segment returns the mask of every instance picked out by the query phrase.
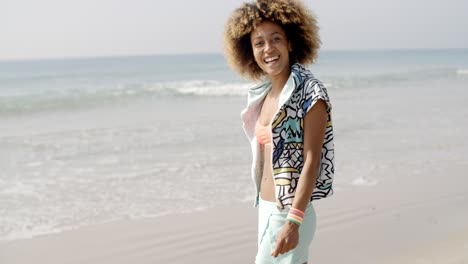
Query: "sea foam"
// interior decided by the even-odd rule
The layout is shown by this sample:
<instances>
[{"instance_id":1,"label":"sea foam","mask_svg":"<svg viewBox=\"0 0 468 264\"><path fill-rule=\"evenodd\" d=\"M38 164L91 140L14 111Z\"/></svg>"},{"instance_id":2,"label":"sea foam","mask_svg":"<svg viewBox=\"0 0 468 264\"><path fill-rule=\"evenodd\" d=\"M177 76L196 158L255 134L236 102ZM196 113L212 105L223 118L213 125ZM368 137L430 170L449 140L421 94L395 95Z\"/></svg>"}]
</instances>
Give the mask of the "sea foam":
<instances>
[{"instance_id":1,"label":"sea foam","mask_svg":"<svg viewBox=\"0 0 468 264\"><path fill-rule=\"evenodd\" d=\"M468 69L459 69L455 72L459 75L468 75Z\"/></svg>"}]
</instances>

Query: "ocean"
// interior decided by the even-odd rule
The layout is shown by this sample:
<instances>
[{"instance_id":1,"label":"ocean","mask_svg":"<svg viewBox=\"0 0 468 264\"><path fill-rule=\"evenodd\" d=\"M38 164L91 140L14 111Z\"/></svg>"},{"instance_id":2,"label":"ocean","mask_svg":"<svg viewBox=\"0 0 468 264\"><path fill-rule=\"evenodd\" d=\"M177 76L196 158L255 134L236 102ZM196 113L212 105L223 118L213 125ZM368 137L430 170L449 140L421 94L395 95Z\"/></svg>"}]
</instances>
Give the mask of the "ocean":
<instances>
[{"instance_id":1,"label":"ocean","mask_svg":"<svg viewBox=\"0 0 468 264\"><path fill-rule=\"evenodd\" d=\"M241 128L240 111L246 106L246 92L254 84L241 78L228 67L221 54L196 54L15 61L0 61L0 241L30 238L36 235L54 233L83 226L119 220L152 217L229 205L236 202L252 202L254 189L250 177L250 152L248 143ZM396 174L412 175L422 166L441 166L448 160L465 164L468 146L464 139L468 124L468 49L448 50L322 51L316 64L307 66L327 87L333 105L336 163L336 191L355 185L371 188Z\"/></svg>"}]
</instances>

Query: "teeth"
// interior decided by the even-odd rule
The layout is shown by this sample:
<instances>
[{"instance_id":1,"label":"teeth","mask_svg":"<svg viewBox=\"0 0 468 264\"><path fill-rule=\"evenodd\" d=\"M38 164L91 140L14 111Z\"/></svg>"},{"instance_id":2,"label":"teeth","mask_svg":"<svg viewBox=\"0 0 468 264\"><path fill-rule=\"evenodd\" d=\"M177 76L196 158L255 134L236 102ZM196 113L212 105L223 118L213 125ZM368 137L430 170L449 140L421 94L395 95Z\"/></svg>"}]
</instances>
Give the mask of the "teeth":
<instances>
[{"instance_id":1,"label":"teeth","mask_svg":"<svg viewBox=\"0 0 468 264\"><path fill-rule=\"evenodd\" d=\"M274 57L266 58L265 61L266 62L268 63L279 58L279 56Z\"/></svg>"}]
</instances>

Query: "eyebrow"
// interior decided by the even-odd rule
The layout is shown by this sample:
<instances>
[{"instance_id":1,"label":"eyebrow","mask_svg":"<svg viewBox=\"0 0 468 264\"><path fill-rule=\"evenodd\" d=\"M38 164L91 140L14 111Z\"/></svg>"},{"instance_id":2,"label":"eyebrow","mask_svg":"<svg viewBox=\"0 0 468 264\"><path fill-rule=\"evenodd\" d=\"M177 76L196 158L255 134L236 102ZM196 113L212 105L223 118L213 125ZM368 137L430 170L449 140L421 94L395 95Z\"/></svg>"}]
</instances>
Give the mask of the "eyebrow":
<instances>
[{"instance_id":1,"label":"eyebrow","mask_svg":"<svg viewBox=\"0 0 468 264\"><path fill-rule=\"evenodd\" d=\"M277 34L284 35L280 33L282 32L274 31L276 32L271 33L270 36ZM264 37L262 36L256 36L258 37L254 37L253 40L260 39Z\"/></svg>"}]
</instances>

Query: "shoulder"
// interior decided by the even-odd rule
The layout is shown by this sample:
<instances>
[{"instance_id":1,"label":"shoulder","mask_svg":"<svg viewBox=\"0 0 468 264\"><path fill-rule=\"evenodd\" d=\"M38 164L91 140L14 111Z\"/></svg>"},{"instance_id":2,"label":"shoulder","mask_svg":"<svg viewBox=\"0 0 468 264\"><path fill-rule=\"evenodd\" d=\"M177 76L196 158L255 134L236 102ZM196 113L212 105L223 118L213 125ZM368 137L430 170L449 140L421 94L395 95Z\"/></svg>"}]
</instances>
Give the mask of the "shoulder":
<instances>
[{"instance_id":1,"label":"shoulder","mask_svg":"<svg viewBox=\"0 0 468 264\"><path fill-rule=\"evenodd\" d=\"M255 100L263 96L268 92L271 87L271 81L267 79L266 79L261 82L249 88L248 93L248 101Z\"/></svg>"},{"instance_id":2,"label":"shoulder","mask_svg":"<svg viewBox=\"0 0 468 264\"><path fill-rule=\"evenodd\" d=\"M314 75L310 70L305 68L303 65L297 63L292 66L292 71L294 75L296 83L296 96L300 98L304 108L307 112L319 99L325 102L327 106L327 111L331 111L331 105L329 96L324 84L318 79Z\"/></svg>"},{"instance_id":3,"label":"shoulder","mask_svg":"<svg viewBox=\"0 0 468 264\"><path fill-rule=\"evenodd\" d=\"M328 99L328 94L327 90L324 85L319 79L315 77L313 73L302 65L298 63L293 65L291 70L294 75L294 77L296 84L296 91L300 93L304 96L316 94L319 94Z\"/></svg>"},{"instance_id":4,"label":"shoulder","mask_svg":"<svg viewBox=\"0 0 468 264\"><path fill-rule=\"evenodd\" d=\"M308 87L316 85L316 84L323 88L324 88L324 86L322 82L314 76L314 75L309 69L305 68L302 64L296 63L291 67L291 71L294 77L294 79L296 83L296 87Z\"/></svg>"}]
</instances>

